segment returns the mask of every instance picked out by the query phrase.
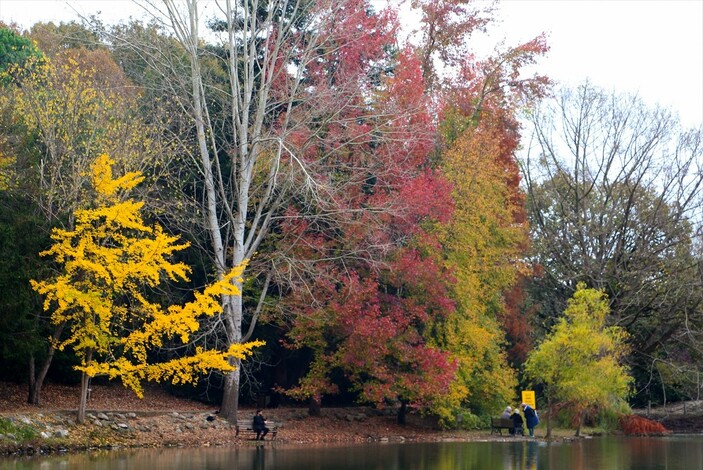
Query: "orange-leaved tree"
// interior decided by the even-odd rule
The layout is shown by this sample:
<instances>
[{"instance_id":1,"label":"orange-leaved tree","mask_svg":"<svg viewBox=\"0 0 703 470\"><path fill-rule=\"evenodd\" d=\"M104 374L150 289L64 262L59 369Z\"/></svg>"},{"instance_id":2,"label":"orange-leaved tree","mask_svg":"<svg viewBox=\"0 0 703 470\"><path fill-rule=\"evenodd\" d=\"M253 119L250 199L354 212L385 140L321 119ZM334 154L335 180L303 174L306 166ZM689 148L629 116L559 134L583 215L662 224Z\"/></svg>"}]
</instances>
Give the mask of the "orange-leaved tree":
<instances>
[{"instance_id":1,"label":"orange-leaved tree","mask_svg":"<svg viewBox=\"0 0 703 470\"><path fill-rule=\"evenodd\" d=\"M543 35L508 49L500 45L488 58L478 59L472 47L471 35L486 30L493 20L494 6L466 0L413 0L410 6L418 10L422 31L419 43L424 79L439 104L439 149L436 160L442 176L452 184L452 200L454 208L451 221L436 226L444 271L452 273L456 281L450 286L456 307L428 329L430 338L441 350L449 352L458 367L450 392L434 403L433 410L447 425L462 415L462 427L480 426L480 417L503 408L506 401L514 399L516 383L515 372L509 367L504 349L507 344L503 319L510 317L512 326L517 307L507 303L506 294L514 289L519 275L529 268L524 261L528 240L528 229L524 212L524 199L516 157L520 135L518 111L532 100L544 94L550 82L545 76L527 74L526 66L532 65L548 49Z\"/></svg>"},{"instance_id":2,"label":"orange-leaved tree","mask_svg":"<svg viewBox=\"0 0 703 470\"><path fill-rule=\"evenodd\" d=\"M71 230L56 229L52 232L53 246L41 254L53 257L62 267L59 273L50 279L32 282L33 288L44 297L44 309L51 312L51 320L56 324L65 322L71 327L69 336L55 345L60 349L71 347L81 361L76 369L82 372L81 394L77 421L84 422L89 377L101 375L121 379L122 383L142 397L142 380L159 381L168 380L175 384L195 382L205 371L214 370L231 371L230 358L244 359L260 341L232 345L226 350L195 348L195 353L155 363L147 351L164 345L164 341L175 337L185 344L199 328L198 318L221 314L220 295L241 295L233 281L240 283L244 265L237 266L202 292L195 293L194 300L182 306L173 305L166 308L149 299L148 291L158 286L167 278L172 281L187 280L190 269L184 263L170 261L173 255L186 248L189 244L179 242L179 237L168 235L159 225L147 226L140 214L143 203L126 198L126 193L144 179L136 171L117 178L112 175L112 160L104 154L92 164L92 185L96 207L75 211L75 228Z\"/></svg>"}]
</instances>

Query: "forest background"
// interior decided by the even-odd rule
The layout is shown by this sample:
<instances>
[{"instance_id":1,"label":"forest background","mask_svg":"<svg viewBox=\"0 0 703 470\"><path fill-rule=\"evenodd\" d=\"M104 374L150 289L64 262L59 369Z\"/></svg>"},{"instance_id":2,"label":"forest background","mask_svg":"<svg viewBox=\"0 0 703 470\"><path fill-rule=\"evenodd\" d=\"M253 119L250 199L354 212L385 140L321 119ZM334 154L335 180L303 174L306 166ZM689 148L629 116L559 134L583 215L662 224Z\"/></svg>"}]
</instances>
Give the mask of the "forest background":
<instances>
[{"instance_id":1,"label":"forest background","mask_svg":"<svg viewBox=\"0 0 703 470\"><path fill-rule=\"evenodd\" d=\"M166 332L152 337L149 363L187 358L195 351L224 351L253 339L266 341L246 361L230 355L232 371L209 369L195 385L175 387L177 391L219 404L225 417L234 418L240 401L305 401L313 414L322 405L356 402L398 407L400 418L408 407L435 414L445 425L473 426L518 398L517 391L537 385L538 396L560 400L564 412L583 420L623 406L700 398L701 261L700 240L701 129L684 129L670 110L646 106L639 98L604 91L587 83L573 89L555 89L547 77L524 72L549 47L543 35L519 45L503 46L482 60L471 53L472 34L491 27L495 12L484 3L444 0L411 2L420 19L415 43L404 42L396 10L376 10L364 0L272 2L224 3L227 15L209 24L208 40L198 28L198 1L145 3L155 14L153 22L106 26L96 19L83 23L38 23L26 32L6 24L1 31L1 156L0 369L5 379L28 382L28 399L39 404L44 380L72 382L107 379L88 366L100 356L124 382L129 375L118 358L132 356L125 339L147 327L150 307L180 305L235 268L243 268L243 280L232 279L237 289L220 297L221 314L202 317L183 345ZM121 201L140 201L143 220L184 242L170 259L191 269L178 283L163 271L154 284L136 276L126 288L115 289L115 277L102 278L92 289L120 304L119 315L98 321L92 309L80 304L58 315L66 296L45 303L29 282L57 279L68 258L39 256L52 246L52 229L74 234L84 214L103 209L94 177L95 163L101 154L110 155L115 176L137 174L143 179L118 194ZM570 298L587 287L608 305L591 309L601 331L618 333L612 356L633 380L602 399L561 387L567 378L524 367L532 351L559 338ZM596 361L611 349L585 342L579 361ZM547 361L558 363L578 342L566 341ZM71 282L81 284L94 271L84 262ZM110 232L98 244L114 246L117 232ZM592 369L568 379L586 383ZM130 237L143 237L134 226L124 228ZM110 217L95 218L96 230ZM93 334L74 341L76 331Z\"/></svg>"}]
</instances>

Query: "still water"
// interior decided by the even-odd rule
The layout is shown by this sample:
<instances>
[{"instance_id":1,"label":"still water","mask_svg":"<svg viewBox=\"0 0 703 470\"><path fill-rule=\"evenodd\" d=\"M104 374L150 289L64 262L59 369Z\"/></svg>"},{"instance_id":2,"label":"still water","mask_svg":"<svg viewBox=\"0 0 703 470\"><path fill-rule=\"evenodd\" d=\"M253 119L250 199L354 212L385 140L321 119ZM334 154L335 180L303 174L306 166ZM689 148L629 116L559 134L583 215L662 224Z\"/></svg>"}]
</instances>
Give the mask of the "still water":
<instances>
[{"instance_id":1,"label":"still water","mask_svg":"<svg viewBox=\"0 0 703 470\"><path fill-rule=\"evenodd\" d=\"M636 438L608 437L549 444L540 441L520 440L504 442L461 442L386 444L373 444L344 447L290 447L268 442L264 445L237 448L151 449L108 451L87 454L13 459L0 459L0 470L13 469L125 470L130 469L165 470L356 470L539 470L674 470L703 470L703 435L657 438Z\"/></svg>"}]
</instances>

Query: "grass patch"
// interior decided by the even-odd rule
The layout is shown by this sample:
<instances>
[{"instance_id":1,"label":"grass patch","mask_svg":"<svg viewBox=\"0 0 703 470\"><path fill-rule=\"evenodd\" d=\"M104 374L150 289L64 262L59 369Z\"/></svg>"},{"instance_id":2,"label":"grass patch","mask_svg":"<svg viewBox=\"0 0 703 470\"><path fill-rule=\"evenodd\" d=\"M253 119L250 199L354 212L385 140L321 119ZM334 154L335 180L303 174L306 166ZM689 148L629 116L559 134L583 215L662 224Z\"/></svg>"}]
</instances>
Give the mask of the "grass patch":
<instances>
[{"instance_id":1,"label":"grass patch","mask_svg":"<svg viewBox=\"0 0 703 470\"><path fill-rule=\"evenodd\" d=\"M34 439L38 436L38 432L35 429L28 425L18 424L6 418L0 418L0 433L7 437L10 435L14 436L15 440L22 442Z\"/></svg>"}]
</instances>

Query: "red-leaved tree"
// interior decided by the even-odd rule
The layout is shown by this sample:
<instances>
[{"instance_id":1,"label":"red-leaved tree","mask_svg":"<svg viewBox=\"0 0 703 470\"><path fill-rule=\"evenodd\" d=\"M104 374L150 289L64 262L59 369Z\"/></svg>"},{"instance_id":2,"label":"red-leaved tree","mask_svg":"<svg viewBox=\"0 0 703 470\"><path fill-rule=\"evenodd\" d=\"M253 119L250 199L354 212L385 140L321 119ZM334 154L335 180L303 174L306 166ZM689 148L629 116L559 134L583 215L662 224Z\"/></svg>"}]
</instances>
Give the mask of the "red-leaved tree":
<instances>
[{"instance_id":1,"label":"red-leaved tree","mask_svg":"<svg viewBox=\"0 0 703 470\"><path fill-rule=\"evenodd\" d=\"M399 420L404 422L407 405L428 409L434 398L446 393L456 367L446 353L426 342L426 329L435 317L447 315L454 307L446 288L451 273L445 271L435 254L438 247L436 235L429 230L435 223L449 220L453 206L449 196L451 188L442 177L430 169L428 162L434 145L434 124L430 116L430 101L424 91L420 61L411 50L396 53L391 70L374 77L373 103L365 95L358 96L358 107L372 107L375 117L363 120L351 115L346 126L332 126L326 138L312 149L311 160L328 163L328 180L337 180L337 186L313 206L320 213L340 213L343 217L314 219L298 216L301 210L310 210L310 206L291 208L286 222L281 225L283 237L280 246L292 247L285 274L304 272L296 266L306 263L306 275L291 285L284 305L295 313L289 337L289 347L309 350L312 354L310 368L298 386L287 392L292 396L311 399L318 407L323 395L339 392L339 386L331 377L343 375L360 400L381 406L400 402ZM380 48L376 63L385 61L387 44ZM354 146L339 145L341 141L354 141ZM322 146L327 152L320 158Z\"/></svg>"}]
</instances>

